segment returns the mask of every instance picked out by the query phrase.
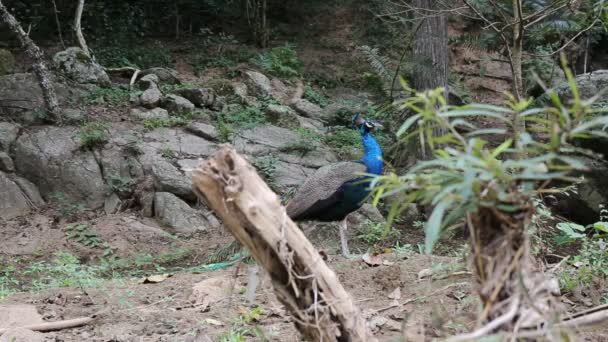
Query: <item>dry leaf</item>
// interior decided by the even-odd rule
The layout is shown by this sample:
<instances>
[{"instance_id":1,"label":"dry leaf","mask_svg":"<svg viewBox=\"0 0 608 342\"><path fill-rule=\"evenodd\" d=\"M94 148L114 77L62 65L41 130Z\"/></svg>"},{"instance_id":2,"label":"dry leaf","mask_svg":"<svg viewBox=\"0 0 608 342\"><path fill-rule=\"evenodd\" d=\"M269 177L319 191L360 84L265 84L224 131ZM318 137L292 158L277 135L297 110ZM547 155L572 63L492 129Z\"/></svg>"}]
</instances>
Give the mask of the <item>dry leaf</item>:
<instances>
[{"instance_id":1,"label":"dry leaf","mask_svg":"<svg viewBox=\"0 0 608 342\"><path fill-rule=\"evenodd\" d=\"M362 260L368 265L374 267L374 266L378 266L382 264L382 259L380 255L370 255L370 253L366 253L362 256Z\"/></svg>"},{"instance_id":2,"label":"dry leaf","mask_svg":"<svg viewBox=\"0 0 608 342\"><path fill-rule=\"evenodd\" d=\"M150 283L155 284L153 283L158 283L162 282L171 276L170 274L163 274L161 275L154 275L146 277L140 280L140 283L146 284Z\"/></svg>"},{"instance_id":3,"label":"dry leaf","mask_svg":"<svg viewBox=\"0 0 608 342\"><path fill-rule=\"evenodd\" d=\"M388 295L388 298L397 300L401 299L401 291L399 287L398 286L395 290Z\"/></svg>"},{"instance_id":4,"label":"dry leaf","mask_svg":"<svg viewBox=\"0 0 608 342\"><path fill-rule=\"evenodd\" d=\"M428 268L421 270L418 274L418 279L421 279L432 276L433 274L433 270Z\"/></svg>"}]
</instances>

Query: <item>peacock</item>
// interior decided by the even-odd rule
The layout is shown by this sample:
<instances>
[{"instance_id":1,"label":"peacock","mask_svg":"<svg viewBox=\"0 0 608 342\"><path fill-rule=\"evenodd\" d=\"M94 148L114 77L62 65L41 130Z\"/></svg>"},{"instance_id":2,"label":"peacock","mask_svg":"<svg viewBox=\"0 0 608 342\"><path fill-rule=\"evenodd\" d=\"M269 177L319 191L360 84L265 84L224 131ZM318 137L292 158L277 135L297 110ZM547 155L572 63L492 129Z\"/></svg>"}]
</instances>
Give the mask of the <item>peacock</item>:
<instances>
[{"instance_id":1,"label":"peacock","mask_svg":"<svg viewBox=\"0 0 608 342\"><path fill-rule=\"evenodd\" d=\"M342 255L348 258L349 254L348 244L346 235L348 215L360 208L370 192L369 183L369 177L362 173L380 175L383 170L383 164L382 149L371 133L375 127L382 127L379 123L362 118L358 114L353 117L353 122L360 132L365 154L361 160L355 161L339 162L321 167L310 177L306 180L286 206L287 214L290 218L296 221L307 220L316 220L325 222L340 221L340 239Z\"/></svg>"}]
</instances>

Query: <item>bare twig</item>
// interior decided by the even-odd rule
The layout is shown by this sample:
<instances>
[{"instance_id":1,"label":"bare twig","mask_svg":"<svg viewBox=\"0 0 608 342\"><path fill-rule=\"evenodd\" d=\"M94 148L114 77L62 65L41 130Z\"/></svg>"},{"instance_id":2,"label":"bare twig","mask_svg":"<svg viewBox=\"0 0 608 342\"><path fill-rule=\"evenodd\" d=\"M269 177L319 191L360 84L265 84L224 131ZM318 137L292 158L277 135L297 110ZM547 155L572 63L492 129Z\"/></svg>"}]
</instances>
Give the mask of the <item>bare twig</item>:
<instances>
[{"instance_id":1,"label":"bare twig","mask_svg":"<svg viewBox=\"0 0 608 342\"><path fill-rule=\"evenodd\" d=\"M520 300L517 297L512 303L509 310L501 316L493 320L481 328L473 332L465 334L455 336L448 339L444 342L457 342L478 339L489 334L504 324L512 320L515 316L518 310Z\"/></svg>"}]
</instances>

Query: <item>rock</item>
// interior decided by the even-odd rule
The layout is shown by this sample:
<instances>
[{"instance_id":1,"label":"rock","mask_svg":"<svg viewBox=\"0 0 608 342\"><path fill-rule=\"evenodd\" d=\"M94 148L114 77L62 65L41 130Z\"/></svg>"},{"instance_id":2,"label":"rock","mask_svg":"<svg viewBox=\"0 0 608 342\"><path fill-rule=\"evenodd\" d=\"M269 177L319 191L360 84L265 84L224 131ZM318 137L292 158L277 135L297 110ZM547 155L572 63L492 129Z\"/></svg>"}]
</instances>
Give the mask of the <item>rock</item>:
<instances>
[{"instance_id":1,"label":"rock","mask_svg":"<svg viewBox=\"0 0 608 342\"><path fill-rule=\"evenodd\" d=\"M300 165L288 163L281 161L276 162L275 170L273 176L273 180L278 187L284 189L290 187L294 187L302 185L308 177L314 173L315 169L304 167Z\"/></svg>"},{"instance_id":2,"label":"rock","mask_svg":"<svg viewBox=\"0 0 608 342\"><path fill-rule=\"evenodd\" d=\"M301 165L310 168L318 168L329 163L335 162L338 160L336 156L330 149L318 142L305 141L299 134L291 130L271 125L262 125L254 128L242 131L236 134L233 143L238 152L254 156L260 156L274 154L281 160L288 163ZM302 148L306 148L304 152L299 151Z\"/></svg>"},{"instance_id":3,"label":"rock","mask_svg":"<svg viewBox=\"0 0 608 342\"><path fill-rule=\"evenodd\" d=\"M141 72L142 78L150 74L155 74L158 78L158 83L170 84L173 85L177 84L181 84L181 80L180 80L176 71L165 68L156 67L154 68L146 69Z\"/></svg>"},{"instance_id":4,"label":"rock","mask_svg":"<svg viewBox=\"0 0 608 342\"><path fill-rule=\"evenodd\" d=\"M246 83L249 89L252 90L253 94L259 97L266 97L271 95L272 89L271 83L269 79L265 75L255 71L247 71L245 73L246 79Z\"/></svg>"},{"instance_id":5,"label":"rock","mask_svg":"<svg viewBox=\"0 0 608 342\"><path fill-rule=\"evenodd\" d=\"M11 173L15 171L14 164L12 160L9 155L5 152L0 152L0 171Z\"/></svg>"},{"instance_id":6,"label":"rock","mask_svg":"<svg viewBox=\"0 0 608 342\"><path fill-rule=\"evenodd\" d=\"M62 193L75 203L81 203L91 208L97 208L102 206L104 202L106 189L103 179L101 169L94 156L91 152L81 150L79 141L75 137L78 131L72 127L54 127L45 126L26 132L20 136L14 144L15 167L19 174L27 178L37 185L45 198L54 193Z\"/></svg>"},{"instance_id":7,"label":"rock","mask_svg":"<svg viewBox=\"0 0 608 342\"><path fill-rule=\"evenodd\" d=\"M0 76L13 73L15 69L15 60L11 52L5 49L0 49Z\"/></svg>"},{"instance_id":8,"label":"rock","mask_svg":"<svg viewBox=\"0 0 608 342\"><path fill-rule=\"evenodd\" d=\"M143 138L148 141L145 148L151 148L157 152L165 150L170 150L177 155L187 155L195 157L207 157L214 153L217 149L217 145L205 139L180 129L170 129L162 128L146 133Z\"/></svg>"},{"instance_id":9,"label":"rock","mask_svg":"<svg viewBox=\"0 0 608 342\"><path fill-rule=\"evenodd\" d=\"M156 87L157 87L157 85L160 81L159 77L155 74L153 72L142 77L138 82L138 86L140 90L144 91L151 88Z\"/></svg>"},{"instance_id":10,"label":"rock","mask_svg":"<svg viewBox=\"0 0 608 342\"><path fill-rule=\"evenodd\" d=\"M0 336L0 342L44 342L45 338L42 333L36 332L22 328L13 328L15 329L10 329Z\"/></svg>"},{"instance_id":11,"label":"rock","mask_svg":"<svg viewBox=\"0 0 608 342\"><path fill-rule=\"evenodd\" d=\"M86 114L84 111L76 109L70 109L68 108L63 110L63 116L64 122L72 124L79 123L80 123L86 120Z\"/></svg>"},{"instance_id":12,"label":"rock","mask_svg":"<svg viewBox=\"0 0 608 342\"><path fill-rule=\"evenodd\" d=\"M604 70L597 70L590 73L578 75L575 78L581 98L586 99L593 97L608 87L608 69ZM562 101L566 103L573 98L568 83L566 82L554 88ZM598 100L602 101L608 100L608 93L604 93L602 97Z\"/></svg>"},{"instance_id":13,"label":"rock","mask_svg":"<svg viewBox=\"0 0 608 342\"><path fill-rule=\"evenodd\" d=\"M303 116L310 118L321 118L322 109L318 105L314 104L309 101L305 99L300 99L293 103L293 106L296 111Z\"/></svg>"},{"instance_id":14,"label":"rock","mask_svg":"<svg viewBox=\"0 0 608 342\"><path fill-rule=\"evenodd\" d=\"M160 90L155 85L150 87L141 94L139 98L139 103L143 106L151 109L157 107L160 103L162 98L162 94Z\"/></svg>"},{"instance_id":15,"label":"rock","mask_svg":"<svg viewBox=\"0 0 608 342\"><path fill-rule=\"evenodd\" d=\"M29 213L31 209L29 205L28 200L21 190L19 186L15 183L4 173L0 171L0 189L3 189L0 192L0 218L9 219Z\"/></svg>"},{"instance_id":16,"label":"rock","mask_svg":"<svg viewBox=\"0 0 608 342\"><path fill-rule=\"evenodd\" d=\"M13 180L19 187L24 195L27 197L30 202L30 205L32 205L40 207L46 204L41 195L37 187L33 183L26 179L21 177L15 177Z\"/></svg>"},{"instance_id":17,"label":"rock","mask_svg":"<svg viewBox=\"0 0 608 342\"><path fill-rule=\"evenodd\" d=\"M208 229L208 222L199 212L191 207L173 194L165 192L156 192L154 199L154 209L156 218L165 225L173 229L179 233L192 233L198 231L204 231Z\"/></svg>"},{"instance_id":18,"label":"rock","mask_svg":"<svg viewBox=\"0 0 608 342\"><path fill-rule=\"evenodd\" d=\"M194 122L186 125L186 130L202 138L213 141L218 141L220 137L217 130L214 126L207 124L198 122Z\"/></svg>"},{"instance_id":19,"label":"rock","mask_svg":"<svg viewBox=\"0 0 608 342\"><path fill-rule=\"evenodd\" d=\"M163 108L167 109L170 113L183 113L193 111L195 108L194 104L188 100L180 96L172 94L169 94L163 98L162 103Z\"/></svg>"},{"instance_id":20,"label":"rock","mask_svg":"<svg viewBox=\"0 0 608 342\"><path fill-rule=\"evenodd\" d=\"M301 126L300 123L299 117L292 108L284 105L279 105L271 104L267 106L265 114L268 120L272 123L280 127L289 128L293 129Z\"/></svg>"},{"instance_id":21,"label":"rock","mask_svg":"<svg viewBox=\"0 0 608 342\"><path fill-rule=\"evenodd\" d=\"M130 116L139 120L165 119L168 119L169 117L168 111L162 108L156 108L149 110L142 108L136 108L138 107L130 109Z\"/></svg>"},{"instance_id":22,"label":"rock","mask_svg":"<svg viewBox=\"0 0 608 342\"><path fill-rule=\"evenodd\" d=\"M192 189L192 183L190 179L183 174L174 166L162 159L158 159L152 166L152 173L155 191L166 192L174 194L187 199L194 200L195 196Z\"/></svg>"},{"instance_id":23,"label":"rock","mask_svg":"<svg viewBox=\"0 0 608 342\"><path fill-rule=\"evenodd\" d=\"M107 197L104 203L104 210L107 216L108 215L113 214L117 212L121 206L122 202L119 197L116 193L112 193L109 197Z\"/></svg>"},{"instance_id":24,"label":"rock","mask_svg":"<svg viewBox=\"0 0 608 342\"><path fill-rule=\"evenodd\" d=\"M246 84L239 82L234 82L233 84L232 82L233 91L234 95L243 102L244 100L248 95L248 89Z\"/></svg>"},{"instance_id":25,"label":"rock","mask_svg":"<svg viewBox=\"0 0 608 342\"><path fill-rule=\"evenodd\" d=\"M358 210L353 213L348 217L348 221L349 225L357 226L363 224L367 220L376 223L383 223L387 221L385 219L378 209L369 203L365 203Z\"/></svg>"},{"instance_id":26,"label":"rock","mask_svg":"<svg viewBox=\"0 0 608 342\"><path fill-rule=\"evenodd\" d=\"M79 83L84 83L97 84L103 86L107 86L111 85L110 80L103 67L94 61L81 49L77 47L71 47L54 55L53 60L55 67L70 78Z\"/></svg>"},{"instance_id":27,"label":"rock","mask_svg":"<svg viewBox=\"0 0 608 342\"><path fill-rule=\"evenodd\" d=\"M19 73L0 76L0 98L4 107L0 112L0 117L7 117L11 121L30 124L37 122L41 122L38 112L44 105L41 89L35 76L29 73ZM83 92L81 88L77 87L72 87L68 88L65 84L53 80L53 84L61 106L67 97L73 100L78 100Z\"/></svg>"},{"instance_id":28,"label":"rock","mask_svg":"<svg viewBox=\"0 0 608 342\"><path fill-rule=\"evenodd\" d=\"M297 119L301 128L308 129L314 131L318 133L323 133L324 131L324 124L320 121L310 118L303 117L298 115Z\"/></svg>"},{"instance_id":29,"label":"rock","mask_svg":"<svg viewBox=\"0 0 608 342\"><path fill-rule=\"evenodd\" d=\"M209 88L197 88L195 89L180 89L173 92L173 93L182 97L188 100L196 106L199 107L211 107L215 100L215 95L213 89Z\"/></svg>"},{"instance_id":30,"label":"rock","mask_svg":"<svg viewBox=\"0 0 608 342\"><path fill-rule=\"evenodd\" d=\"M11 145L16 139L19 132L20 126L12 123L6 122L0 122L0 151L9 151Z\"/></svg>"},{"instance_id":31,"label":"rock","mask_svg":"<svg viewBox=\"0 0 608 342\"><path fill-rule=\"evenodd\" d=\"M275 78L271 79L272 97L278 100L282 103L288 103L291 99L291 92L289 88L280 80Z\"/></svg>"}]
</instances>

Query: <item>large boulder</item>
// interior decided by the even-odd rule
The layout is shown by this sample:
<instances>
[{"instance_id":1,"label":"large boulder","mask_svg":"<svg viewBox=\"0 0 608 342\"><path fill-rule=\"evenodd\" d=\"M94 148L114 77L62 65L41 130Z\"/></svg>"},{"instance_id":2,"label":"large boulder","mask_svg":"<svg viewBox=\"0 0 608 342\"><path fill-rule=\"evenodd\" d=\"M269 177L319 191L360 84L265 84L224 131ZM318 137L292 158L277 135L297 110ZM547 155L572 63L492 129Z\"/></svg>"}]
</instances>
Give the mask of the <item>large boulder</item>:
<instances>
[{"instance_id":1,"label":"large boulder","mask_svg":"<svg viewBox=\"0 0 608 342\"><path fill-rule=\"evenodd\" d=\"M146 76L152 74L156 75L158 79L158 83L175 85L176 84L181 84L181 80L180 80L176 71L170 69L164 68L156 67L154 68L146 69L141 72L142 80Z\"/></svg>"},{"instance_id":2,"label":"large boulder","mask_svg":"<svg viewBox=\"0 0 608 342\"><path fill-rule=\"evenodd\" d=\"M38 118L37 114L44 105L41 89L35 76L29 73L19 73L2 76L0 76L0 98L4 107L0 112L0 116L8 117L12 121L27 123L35 122ZM73 87L67 88L63 83L52 81L60 104L63 104L67 98L77 100L83 91L77 87ZM0 141L2 139L0 134Z\"/></svg>"},{"instance_id":3,"label":"large boulder","mask_svg":"<svg viewBox=\"0 0 608 342\"><path fill-rule=\"evenodd\" d=\"M209 88L185 88L174 91L173 93L182 97L186 99L198 107L211 107L214 103L215 99L215 95L213 89Z\"/></svg>"},{"instance_id":4,"label":"large boulder","mask_svg":"<svg viewBox=\"0 0 608 342\"><path fill-rule=\"evenodd\" d=\"M191 102L185 98L174 94L169 94L163 98L162 103L162 107L166 109L171 113L184 113L193 111L195 109L195 105Z\"/></svg>"},{"instance_id":5,"label":"large boulder","mask_svg":"<svg viewBox=\"0 0 608 342\"><path fill-rule=\"evenodd\" d=\"M161 101L162 97L162 92L155 86L151 86L140 95L139 102L142 106L150 109L158 107Z\"/></svg>"},{"instance_id":6,"label":"large boulder","mask_svg":"<svg viewBox=\"0 0 608 342\"><path fill-rule=\"evenodd\" d=\"M161 159L157 159L156 162L151 165L151 169L154 183L154 187L156 191L171 193L190 200L195 200L195 195L192 189L192 183L190 179L174 166L165 160Z\"/></svg>"},{"instance_id":7,"label":"large boulder","mask_svg":"<svg viewBox=\"0 0 608 342\"><path fill-rule=\"evenodd\" d=\"M5 49L0 49L0 76L13 73L15 68L15 60L11 52Z\"/></svg>"},{"instance_id":8,"label":"large boulder","mask_svg":"<svg viewBox=\"0 0 608 342\"><path fill-rule=\"evenodd\" d=\"M154 208L155 216L161 223L179 233L187 234L202 231L208 230L210 224L202 214L174 195L166 192L156 192L154 199Z\"/></svg>"},{"instance_id":9,"label":"large boulder","mask_svg":"<svg viewBox=\"0 0 608 342\"><path fill-rule=\"evenodd\" d=\"M246 79L245 81L249 89L252 90L253 94L259 97L266 97L271 95L272 89L271 81L265 75L255 71L246 71L245 74Z\"/></svg>"},{"instance_id":10,"label":"large boulder","mask_svg":"<svg viewBox=\"0 0 608 342\"><path fill-rule=\"evenodd\" d=\"M108 86L111 84L110 79L102 66L97 63L81 49L77 47L72 47L54 54L53 61L56 68L70 78L79 83L87 84L97 84L103 86Z\"/></svg>"},{"instance_id":11,"label":"large boulder","mask_svg":"<svg viewBox=\"0 0 608 342\"><path fill-rule=\"evenodd\" d=\"M45 198L47 198L54 193L62 193L68 198L76 203L81 203L91 208L97 208L103 205L106 190L101 169L92 152L80 150L80 145L76 135L78 131L71 127L53 127L46 126L23 133L14 144L14 161L17 172L36 184Z\"/></svg>"},{"instance_id":12,"label":"large boulder","mask_svg":"<svg viewBox=\"0 0 608 342\"><path fill-rule=\"evenodd\" d=\"M0 122L0 151L9 151L11 144L16 140L20 127L15 124L7 122Z\"/></svg>"},{"instance_id":13,"label":"large boulder","mask_svg":"<svg viewBox=\"0 0 608 342\"><path fill-rule=\"evenodd\" d=\"M234 139L234 145L238 152L254 156L261 156L275 154L279 160L289 163L301 165L310 168L318 168L329 163L335 162L338 160L336 156L330 149L318 142L308 141L297 133L291 130L271 125L262 125L254 128L242 131L237 134Z\"/></svg>"},{"instance_id":14,"label":"large boulder","mask_svg":"<svg viewBox=\"0 0 608 342\"><path fill-rule=\"evenodd\" d=\"M14 182L4 173L0 171L0 189L3 189L0 192L0 218L9 219L29 213L30 209L31 209L26 196L21 190L19 186Z\"/></svg>"},{"instance_id":15,"label":"large boulder","mask_svg":"<svg viewBox=\"0 0 608 342\"><path fill-rule=\"evenodd\" d=\"M299 99L293 103L294 109L301 115L305 117L318 119L322 117L322 108L315 104L305 99Z\"/></svg>"},{"instance_id":16,"label":"large boulder","mask_svg":"<svg viewBox=\"0 0 608 342\"><path fill-rule=\"evenodd\" d=\"M606 70L597 70L590 73L578 75L575 77L579 93L582 99L587 99L596 95L608 87L608 69ZM562 101L567 101L572 99L573 97L568 83L566 82L554 88ZM604 101L608 100L608 93L604 93L600 100Z\"/></svg>"}]
</instances>

